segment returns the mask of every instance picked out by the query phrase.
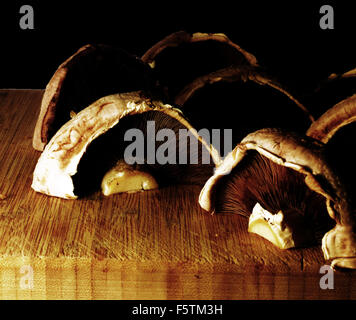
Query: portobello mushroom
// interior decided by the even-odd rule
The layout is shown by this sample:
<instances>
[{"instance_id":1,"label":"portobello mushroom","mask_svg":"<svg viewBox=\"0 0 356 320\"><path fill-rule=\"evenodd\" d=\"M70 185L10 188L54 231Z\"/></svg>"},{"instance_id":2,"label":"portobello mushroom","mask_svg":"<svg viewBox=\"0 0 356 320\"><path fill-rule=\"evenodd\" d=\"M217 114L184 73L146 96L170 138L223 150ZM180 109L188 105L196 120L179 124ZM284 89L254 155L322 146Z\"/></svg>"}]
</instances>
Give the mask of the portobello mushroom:
<instances>
[{"instance_id":1,"label":"portobello mushroom","mask_svg":"<svg viewBox=\"0 0 356 320\"><path fill-rule=\"evenodd\" d=\"M101 97L117 93L121 93L140 90L146 90L153 94L157 93L156 81L153 77L152 70L137 57L132 55L121 49L109 45L99 44L89 44L82 47L60 65L48 83L44 93L39 114L34 132L33 141L33 146L36 150L43 151L44 147L64 123L70 120L70 116L71 112L77 113L81 110Z\"/></svg>"},{"instance_id":2,"label":"portobello mushroom","mask_svg":"<svg viewBox=\"0 0 356 320\"><path fill-rule=\"evenodd\" d=\"M253 66L235 66L218 70L207 75L201 76L184 87L177 95L174 102L183 112L197 130L208 129L212 136L212 129L220 129L220 140L213 142L214 146L220 153L223 158L241 139L249 133L265 127L277 127L301 133L305 132L314 119L307 109L285 86L268 74ZM222 150L226 141L230 142L230 150Z\"/></svg>"},{"instance_id":3,"label":"portobello mushroom","mask_svg":"<svg viewBox=\"0 0 356 320\"><path fill-rule=\"evenodd\" d=\"M155 44L143 54L142 60L151 66L155 72L159 81L165 92L169 103L173 103L175 97L185 86L196 78L225 67L234 66L249 65L258 66L256 57L245 50L229 39L225 34L219 33L191 33L183 31L178 31L167 36Z\"/></svg>"},{"instance_id":4,"label":"portobello mushroom","mask_svg":"<svg viewBox=\"0 0 356 320\"><path fill-rule=\"evenodd\" d=\"M356 143L355 139L356 131L356 93L336 104L326 112L311 125L306 134L326 144L325 148L328 159L332 164L340 178L342 179L346 186L351 199L355 204L356 200L356 196L355 181L356 177L355 160L355 153Z\"/></svg>"},{"instance_id":5,"label":"portobello mushroom","mask_svg":"<svg viewBox=\"0 0 356 320\"><path fill-rule=\"evenodd\" d=\"M100 189L101 182L105 174L116 165L118 161L124 159L127 164L134 165L139 164L157 180L159 186L164 186L172 184L196 184L203 185L212 174L215 166L220 160L213 148L206 144L178 110L157 100L153 100L141 92L132 92L123 94L109 95L98 100L80 112L60 128L46 146L38 161L34 173L32 187L35 191L67 199L73 199L87 195Z\"/></svg>"},{"instance_id":6,"label":"portobello mushroom","mask_svg":"<svg viewBox=\"0 0 356 320\"><path fill-rule=\"evenodd\" d=\"M250 217L257 204L273 216L281 212L283 221L277 221L280 227L290 231L294 247L311 245L320 242L322 234L322 248L325 259L332 260L332 265L350 268L356 268L356 250L355 221L350 200L344 185L326 159L324 145L317 140L278 129L261 129L246 136L223 161L218 167L212 177L206 182L199 196L199 203L205 211L220 213L235 213Z\"/></svg>"},{"instance_id":7,"label":"portobello mushroom","mask_svg":"<svg viewBox=\"0 0 356 320\"><path fill-rule=\"evenodd\" d=\"M356 130L356 94L355 94L337 103L317 119L310 127L306 134L325 143L325 153L328 160L332 165L339 178L344 184L348 194L352 209L353 219L356 219L356 192L355 183L356 179L355 158L356 140L355 142ZM342 224L351 230L355 231L352 223ZM332 238L336 235L332 235L331 240L327 241L339 241ZM336 255L339 252L333 253L330 254ZM341 237L337 233L336 237ZM349 263L356 263L350 261Z\"/></svg>"}]
</instances>

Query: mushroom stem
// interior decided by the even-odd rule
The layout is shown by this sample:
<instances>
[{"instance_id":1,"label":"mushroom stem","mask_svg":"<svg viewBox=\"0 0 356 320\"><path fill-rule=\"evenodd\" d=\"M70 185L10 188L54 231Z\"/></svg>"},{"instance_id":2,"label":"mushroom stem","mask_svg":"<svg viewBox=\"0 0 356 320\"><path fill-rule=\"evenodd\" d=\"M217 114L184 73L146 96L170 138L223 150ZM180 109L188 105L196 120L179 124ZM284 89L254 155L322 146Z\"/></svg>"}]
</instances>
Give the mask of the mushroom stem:
<instances>
[{"instance_id":1,"label":"mushroom stem","mask_svg":"<svg viewBox=\"0 0 356 320\"><path fill-rule=\"evenodd\" d=\"M251 215L249 219L248 231L259 235L263 237L271 242L281 249L287 249L295 247L292 231L289 226L285 225L284 216L281 210L277 214L273 214L262 208L260 204L256 203L254 207Z\"/></svg>"}]
</instances>

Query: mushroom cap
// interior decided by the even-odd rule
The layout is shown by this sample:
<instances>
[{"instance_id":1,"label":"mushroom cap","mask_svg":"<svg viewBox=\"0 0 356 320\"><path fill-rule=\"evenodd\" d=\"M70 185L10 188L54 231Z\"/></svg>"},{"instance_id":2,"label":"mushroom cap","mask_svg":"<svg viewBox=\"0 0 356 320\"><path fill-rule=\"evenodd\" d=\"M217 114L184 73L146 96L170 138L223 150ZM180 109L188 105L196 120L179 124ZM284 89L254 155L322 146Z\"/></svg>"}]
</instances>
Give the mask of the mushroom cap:
<instances>
[{"instance_id":1,"label":"mushroom cap","mask_svg":"<svg viewBox=\"0 0 356 320\"><path fill-rule=\"evenodd\" d=\"M151 69L138 58L121 49L107 45L99 44L94 45L89 44L82 47L59 66L48 83L43 96L40 111L34 131L33 142L33 147L37 150L42 151L47 143L54 134L69 118L70 111L78 112L96 100L104 96L111 94L141 90L154 90L156 81L153 79Z\"/></svg>"},{"instance_id":2,"label":"mushroom cap","mask_svg":"<svg viewBox=\"0 0 356 320\"><path fill-rule=\"evenodd\" d=\"M342 183L329 165L324 155L324 144L308 137L303 137L293 133L284 132L278 129L261 129L246 136L222 162L216 169L214 175L207 181L202 190L199 197L199 203L201 207L207 211L214 212L215 193L218 182L223 176L230 174L231 170L239 164L249 150L253 150L264 156L274 162L282 166L290 168L304 175L306 185L312 190L325 197L327 209L329 214L336 222L335 228L326 233L323 239L323 244L322 248L326 259L340 259L338 260L333 260L334 265L356 266L353 262L356 256L355 216L346 192Z\"/></svg>"},{"instance_id":3,"label":"mushroom cap","mask_svg":"<svg viewBox=\"0 0 356 320\"><path fill-rule=\"evenodd\" d=\"M326 143L330 140L339 129L346 125L356 121L356 94L343 100L338 103L328 110L323 114L311 125L306 134L311 137L320 141Z\"/></svg>"},{"instance_id":4,"label":"mushroom cap","mask_svg":"<svg viewBox=\"0 0 356 320\"><path fill-rule=\"evenodd\" d=\"M142 59L145 63L150 63L154 62L157 56L164 50L169 47L177 47L183 44L205 41L211 40L216 41L227 44L236 50L236 53L240 54L242 60L245 60L245 63L253 65L258 65L256 57L250 53L243 49L235 43L230 40L225 34L221 33L204 33L198 32L194 33L190 33L183 31L179 31L171 34L167 36L155 44L148 50L143 54Z\"/></svg>"},{"instance_id":5,"label":"mushroom cap","mask_svg":"<svg viewBox=\"0 0 356 320\"><path fill-rule=\"evenodd\" d=\"M267 127L278 127L303 133L315 119L307 109L291 92L286 86L282 84L269 74L257 67L248 65L244 66L232 66L215 71L197 78L187 85L176 95L174 103L180 108L197 130L206 128L211 131L220 129L220 139L213 142L216 149L220 151L222 156L228 152L250 132Z\"/></svg>"},{"instance_id":6,"label":"mushroom cap","mask_svg":"<svg viewBox=\"0 0 356 320\"><path fill-rule=\"evenodd\" d=\"M322 244L324 255L326 259L332 259L332 266L335 267L356 269L356 249L355 210L352 204L350 211L353 211L350 219L345 223L338 224L324 236ZM311 125L306 134L311 137L325 143L327 149L332 142L332 139L340 129L356 121L356 93L341 101L328 110L323 114ZM338 144L331 148L330 152L334 152L333 156L341 160L339 164L342 170L350 170L347 163L345 167L345 159L342 159L340 153L334 150L335 146L340 146ZM343 174L344 182L352 182L350 194L353 194L354 184L352 172L345 171ZM344 78L356 76L356 69L354 69L338 77ZM347 141L343 141L339 148L345 148ZM351 170L355 170L352 166Z\"/></svg>"},{"instance_id":7,"label":"mushroom cap","mask_svg":"<svg viewBox=\"0 0 356 320\"><path fill-rule=\"evenodd\" d=\"M293 101L296 105L299 108L303 111L305 115L311 122L315 120L306 107L289 92L290 91L275 79L261 71L260 69L253 66L245 65L247 66L230 66L210 73L197 78L193 81L185 86L175 98L175 104L182 107L190 97L206 85L221 82L251 81L261 85L270 87L275 89L283 94Z\"/></svg>"},{"instance_id":8,"label":"mushroom cap","mask_svg":"<svg viewBox=\"0 0 356 320\"><path fill-rule=\"evenodd\" d=\"M217 167L213 176L207 181L200 194L199 202L203 209L207 211L214 211L214 189L219 179L230 173L233 168L240 162L249 150L254 150L276 163L282 166L288 167L305 175L306 184L314 191L325 196L328 200L334 200L335 194L335 190L339 190L340 184L338 179L328 167L323 157L323 145L317 141L308 137L302 138L297 134L285 132L279 129L269 128L265 128L249 134L224 158L221 164ZM317 177L324 176L326 181L319 181ZM328 185L322 185L328 180Z\"/></svg>"},{"instance_id":9,"label":"mushroom cap","mask_svg":"<svg viewBox=\"0 0 356 320\"><path fill-rule=\"evenodd\" d=\"M118 124L121 119L126 116L143 113L151 110L162 112L179 121L185 127L208 149L213 160L217 163L221 160L212 147L207 145L193 128L184 118L179 110L158 101L154 101L147 97L141 92L131 92L133 93L116 94L103 97L81 111L74 117L60 128L46 146L37 163L33 176L32 188L36 191L44 193L48 195L69 199L76 199L77 195L74 192L74 187L72 176L76 174L78 165L83 155L91 142Z\"/></svg>"},{"instance_id":10,"label":"mushroom cap","mask_svg":"<svg viewBox=\"0 0 356 320\"><path fill-rule=\"evenodd\" d=\"M231 65L258 65L255 56L243 49L228 38L225 34L219 33L190 33L183 31L178 31L167 36L155 44L142 56L142 60L152 66L163 89L170 103L173 103L175 95L188 83L200 76Z\"/></svg>"}]
</instances>

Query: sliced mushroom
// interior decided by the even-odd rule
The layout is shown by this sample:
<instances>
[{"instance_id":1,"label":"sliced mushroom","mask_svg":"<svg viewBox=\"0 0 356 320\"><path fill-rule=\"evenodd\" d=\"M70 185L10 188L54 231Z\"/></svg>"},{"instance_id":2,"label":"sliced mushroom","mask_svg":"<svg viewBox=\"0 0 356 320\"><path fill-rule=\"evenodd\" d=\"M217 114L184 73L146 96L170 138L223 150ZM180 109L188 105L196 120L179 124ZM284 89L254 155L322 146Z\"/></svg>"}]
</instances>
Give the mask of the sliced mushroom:
<instances>
[{"instance_id":1,"label":"sliced mushroom","mask_svg":"<svg viewBox=\"0 0 356 320\"><path fill-rule=\"evenodd\" d=\"M221 140L217 141L223 146L224 129L232 129L232 146L236 145L245 136L250 132L267 127L278 127L304 133L314 119L304 105L299 102L288 89L272 77L259 69L251 66L233 66L216 71L198 78L183 88L176 97L175 102L198 131L203 128L221 130ZM223 154L222 150L218 145L213 145Z\"/></svg>"},{"instance_id":2,"label":"sliced mushroom","mask_svg":"<svg viewBox=\"0 0 356 320\"><path fill-rule=\"evenodd\" d=\"M235 65L252 65L257 66L257 61L255 57L230 40L225 34L219 33L189 33L184 31L180 31L169 35L158 42L152 47L142 56L142 60L151 65L157 74L160 83L165 89L170 102L172 103L176 94L186 85L198 77L228 66Z\"/></svg>"},{"instance_id":3,"label":"sliced mushroom","mask_svg":"<svg viewBox=\"0 0 356 320\"><path fill-rule=\"evenodd\" d=\"M237 213L246 216L250 216L254 206L258 203L266 210L272 214L282 211L285 219L284 223L291 229L295 246L304 246L320 240L321 234L328 232L323 236L322 247L325 258L333 260L332 265L341 265L352 268L356 267L354 263L356 256L355 220L349 198L343 184L325 159L324 151L324 145L316 140L276 129L263 129L247 135L225 159L205 185L200 193L199 202L202 208L211 212Z\"/></svg>"},{"instance_id":4,"label":"sliced mushroom","mask_svg":"<svg viewBox=\"0 0 356 320\"><path fill-rule=\"evenodd\" d=\"M99 189L103 177L121 158L130 164L135 163L144 164L148 172L152 174L160 186L176 183L187 184L203 184L213 172L215 166L220 160L215 151L205 143L177 109L146 97L141 91L131 93L119 94L103 97L81 111L74 117L60 128L44 149L35 168L32 186L34 190L48 195L71 199L86 195ZM187 156L186 164L182 164L180 156ZM157 152L161 152L164 161L157 159ZM160 129L169 129L171 134L167 135ZM127 149L134 142L138 143L135 148ZM137 130L131 135L127 135L129 129ZM169 159L164 158L167 150L173 152L168 155ZM181 139L182 128L187 135ZM149 123L153 126L148 133ZM159 138L159 132L164 133ZM151 149L149 144L154 144ZM191 145L197 146L191 149Z\"/></svg>"},{"instance_id":5,"label":"sliced mushroom","mask_svg":"<svg viewBox=\"0 0 356 320\"><path fill-rule=\"evenodd\" d=\"M42 151L47 143L61 126L69 120L73 114L78 112L101 97L112 94L141 90L146 90L155 91L156 81L153 79L151 69L138 58L121 49L106 45L91 45L89 44L82 47L74 54L62 63L58 68L48 83L43 97L39 116L36 125L33 138L33 147L37 150Z\"/></svg>"}]
</instances>

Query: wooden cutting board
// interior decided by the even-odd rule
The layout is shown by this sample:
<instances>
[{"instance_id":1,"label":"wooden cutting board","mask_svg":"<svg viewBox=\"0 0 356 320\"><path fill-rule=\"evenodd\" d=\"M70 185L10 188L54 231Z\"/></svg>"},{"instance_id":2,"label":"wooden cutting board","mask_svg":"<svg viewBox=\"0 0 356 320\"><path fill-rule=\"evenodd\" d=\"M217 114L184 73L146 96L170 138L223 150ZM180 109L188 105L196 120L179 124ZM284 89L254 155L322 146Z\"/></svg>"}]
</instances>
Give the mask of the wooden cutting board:
<instances>
[{"instance_id":1,"label":"wooden cutting board","mask_svg":"<svg viewBox=\"0 0 356 320\"><path fill-rule=\"evenodd\" d=\"M236 215L210 215L199 207L197 200L200 189L195 186L171 187L155 191L105 197L98 193L86 199L76 200L65 200L36 193L31 189L32 173L40 153L32 148L32 135L44 90L0 90L0 222L0 298L5 299L330 299L356 299L355 272L334 273L334 289L322 289L320 268L325 264L320 247L282 251L263 239L247 232L247 219Z\"/></svg>"}]
</instances>

